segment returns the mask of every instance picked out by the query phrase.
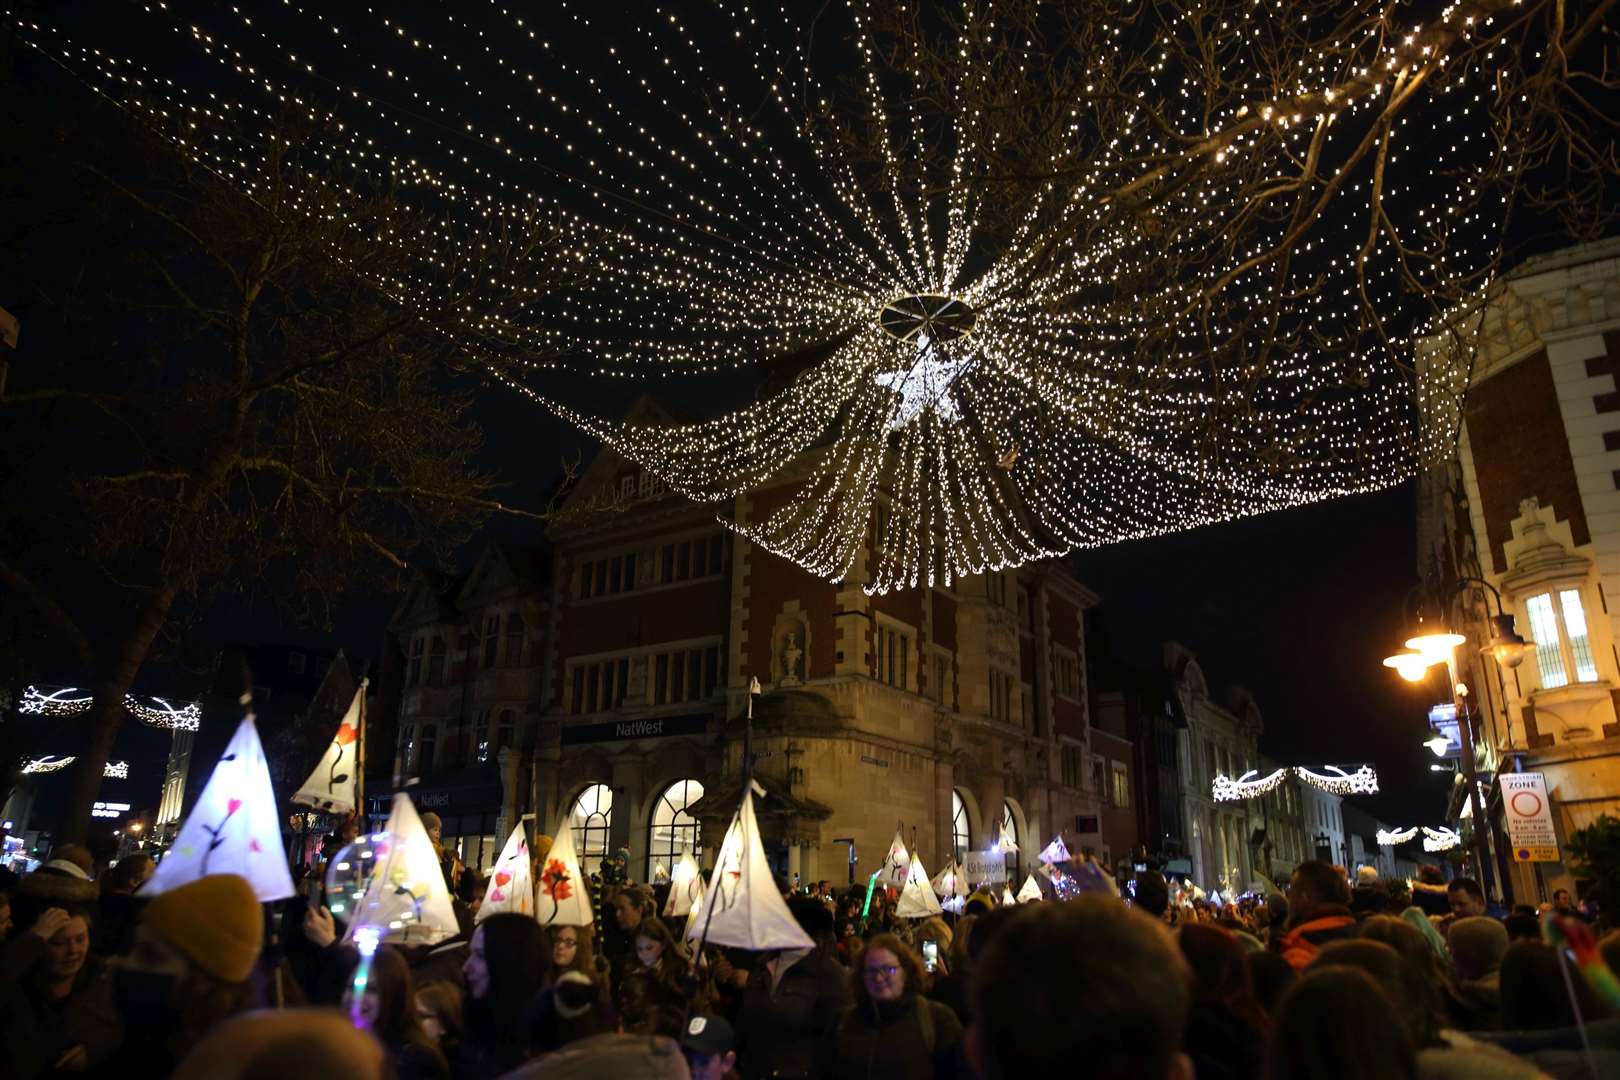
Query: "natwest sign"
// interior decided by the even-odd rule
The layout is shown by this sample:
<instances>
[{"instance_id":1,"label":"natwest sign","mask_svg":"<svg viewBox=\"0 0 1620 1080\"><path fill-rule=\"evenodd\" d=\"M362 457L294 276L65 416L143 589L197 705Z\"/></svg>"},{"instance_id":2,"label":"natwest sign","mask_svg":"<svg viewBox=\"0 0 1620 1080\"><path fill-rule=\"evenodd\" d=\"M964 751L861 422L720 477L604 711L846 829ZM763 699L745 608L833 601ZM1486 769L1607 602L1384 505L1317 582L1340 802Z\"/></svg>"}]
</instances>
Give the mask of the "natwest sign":
<instances>
[{"instance_id":1,"label":"natwest sign","mask_svg":"<svg viewBox=\"0 0 1620 1080\"><path fill-rule=\"evenodd\" d=\"M707 731L709 716L705 714L665 717L655 717L579 725L564 726L560 738L563 745L669 737L680 735L701 735Z\"/></svg>"}]
</instances>

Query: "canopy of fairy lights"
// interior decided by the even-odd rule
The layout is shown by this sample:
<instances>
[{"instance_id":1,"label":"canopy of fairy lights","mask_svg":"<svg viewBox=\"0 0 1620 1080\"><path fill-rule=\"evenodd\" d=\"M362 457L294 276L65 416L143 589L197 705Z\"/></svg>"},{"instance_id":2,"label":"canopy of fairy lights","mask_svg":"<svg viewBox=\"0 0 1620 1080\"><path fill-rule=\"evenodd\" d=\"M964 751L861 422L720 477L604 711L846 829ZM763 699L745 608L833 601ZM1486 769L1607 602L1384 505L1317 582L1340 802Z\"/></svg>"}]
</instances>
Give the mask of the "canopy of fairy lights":
<instances>
[{"instance_id":1,"label":"canopy of fairy lights","mask_svg":"<svg viewBox=\"0 0 1620 1080\"><path fill-rule=\"evenodd\" d=\"M160 2L130 13L144 35L165 34L173 56L128 47L114 18L101 27L21 20L20 40L165 134L195 159L255 196L293 169L355 195L388 186L415 225L354 221L415 255L416 270L376 285L413 309L454 314L457 340L498 380L615 447L761 544L817 574L881 592L1006 567L1081 547L1178 530L1396 484L1451 448L1466 359L1412 364L1410 344L1444 303L1475 291L1494 253L1507 197L1487 182L1510 153L1481 120L1494 73L1477 50L1447 62L1512 3L1484 0L1421 16L1400 4L1379 15L1346 5L1221 0L1200 6L1036 5L1027 19L982 0L946 5L751 5L744 0L634 14L560 0L540 15L493 3L405 9L246 1L179 12ZM654 424L592 415L571 392L583 376L684 381L758 364L771 376L754 402L703 420ZM782 490L733 523L730 499L779 484ZM291 112L303 125L293 150L276 121ZM521 243L538 232L556 238L543 252Z\"/></svg>"},{"instance_id":2,"label":"canopy of fairy lights","mask_svg":"<svg viewBox=\"0 0 1620 1080\"><path fill-rule=\"evenodd\" d=\"M190 731L199 730L201 716L200 707L196 702L174 703L160 697L150 696L143 699L126 693L124 704L126 711L141 722L153 727ZM18 711L23 714L56 717L72 716L88 711L93 703L93 695L74 686L47 691L28 685L20 699Z\"/></svg>"},{"instance_id":3,"label":"canopy of fairy lights","mask_svg":"<svg viewBox=\"0 0 1620 1080\"><path fill-rule=\"evenodd\" d=\"M1212 784L1212 799L1217 802L1237 801L1261 797L1273 791L1292 776L1334 795L1343 796L1377 793L1379 789L1375 770L1369 765L1361 765L1353 773L1329 764L1322 773L1302 766L1279 768L1264 777L1258 777L1258 770L1250 770L1235 780L1218 772Z\"/></svg>"}]
</instances>

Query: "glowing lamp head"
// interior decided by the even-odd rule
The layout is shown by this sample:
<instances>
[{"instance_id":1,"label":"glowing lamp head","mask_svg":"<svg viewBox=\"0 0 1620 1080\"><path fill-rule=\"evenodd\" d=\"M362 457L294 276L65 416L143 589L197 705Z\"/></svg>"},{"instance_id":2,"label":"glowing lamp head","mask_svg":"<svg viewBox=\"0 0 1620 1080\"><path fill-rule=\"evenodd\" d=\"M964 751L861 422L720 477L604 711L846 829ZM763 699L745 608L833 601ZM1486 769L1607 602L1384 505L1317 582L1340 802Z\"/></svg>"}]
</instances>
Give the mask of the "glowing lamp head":
<instances>
[{"instance_id":1,"label":"glowing lamp head","mask_svg":"<svg viewBox=\"0 0 1620 1080\"><path fill-rule=\"evenodd\" d=\"M1516 632L1513 615L1504 613L1492 618L1493 631L1490 642L1483 651L1492 656L1499 665L1508 668L1515 668L1520 665L1533 644Z\"/></svg>"},{"instance_id":2,"label":"glowing lamp head","mask_svg":"<svg viewBox=\"0 0 1620 1080\"><path fill-rule=\"evenodd\" d=\"M1428 670L1437 660L1426 655L1412 648L1406 648L1383 660L1383 665L1393 669L1404 679L1411 682L1417 682L1424 678Z\"/></svg>"},{"instance_id":3,"label":"glowing lamp head","mask_svg":"<svg viewBox=\"0 0 1620 1080\"><path fill-rule=\"evenodd\" d=\"M1420 633L1405 642L1406 647L1415 651L1435 662L1446 661L1455 648L1467 641L1464 636L1447 631L1443 629Z\"/></svg>"},{"instance_id":4,"label":"glowing lamp head","mask_svg":"<svg viewBox=\"0 0 1620 1080\"><path fill-rule=\"evenodd\" d=\"M1450 746L1450 741L1444 734L1437 734L1424 741L1424 745L1429 748L1436 757L1443 757Z\"/></svg>"}]
</instances>

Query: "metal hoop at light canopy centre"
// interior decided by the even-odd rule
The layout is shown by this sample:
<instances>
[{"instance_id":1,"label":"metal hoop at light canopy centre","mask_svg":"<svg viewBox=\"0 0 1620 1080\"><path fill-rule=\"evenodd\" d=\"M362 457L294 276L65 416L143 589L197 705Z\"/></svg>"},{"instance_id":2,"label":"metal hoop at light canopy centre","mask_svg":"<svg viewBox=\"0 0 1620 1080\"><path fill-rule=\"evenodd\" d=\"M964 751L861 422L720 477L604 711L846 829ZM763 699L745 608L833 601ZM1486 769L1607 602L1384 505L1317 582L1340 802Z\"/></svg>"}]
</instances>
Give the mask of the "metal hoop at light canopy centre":
<instances>
[{"instance_id":1,"label":"metal hoop at light canopy centre","mask_svg":"<svg viewBox=\"0 0 1620 1080\"><path fill-rule=\"evenodd\" d=\"M934 343L948 342L967 335L973 329L977 314L969 306L951 297L926 294L919 294L899 298L888 304L879 315L879 326L897 341L916 342L921 336Z\"/></svg>"}]
</instances>

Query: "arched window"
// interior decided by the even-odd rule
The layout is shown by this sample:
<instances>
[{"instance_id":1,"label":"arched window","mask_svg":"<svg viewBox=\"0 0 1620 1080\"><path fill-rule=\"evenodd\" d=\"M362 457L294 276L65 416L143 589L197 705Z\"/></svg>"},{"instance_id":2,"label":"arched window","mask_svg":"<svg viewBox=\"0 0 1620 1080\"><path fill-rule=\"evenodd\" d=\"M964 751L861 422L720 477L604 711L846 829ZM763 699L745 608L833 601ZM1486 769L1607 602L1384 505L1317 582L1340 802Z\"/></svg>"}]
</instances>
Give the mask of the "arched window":
<instances>
[{"instance_id":1,"label":"arched window","mask_svg":"<svg viewBox=\"0 0 1620 1080\"><path fill-rule=\"evenodd\" d=\"M1004 802L1002 821L1003 834L1021 849L1023 844L1023 839L1019 834L1016 818L1009 802ZM1008 869L1009 881L1016 884L1015 880L1018 876L1020 851L1008 851L1006 855L1006 865Z\"/></svg>"},{"instance_id":2,"label":"arched window","mask_svg":"<svg viewBox=\"0 0 1620 1080\"><path fill-rule=\"evenodd\" d=\"M407 722L401 726L399 745L399 772L404 775L411 775L415 745L415 728L413 724Z\"/></svg>"},{"instance_id":3,"label":"arched window","mask_svg":"<svg viewBox=\"0 0 1620 1080\"><path fill-rule=\"evenodd\" d=\"M432 771L436 747L437 738L436 725L428 724L422 727L418 767L417 774L424 776Z\"/></svg>"},{"instance_id":4,"label":"arched window","mask_svg":"<svg viewBox=\"0 0 1620 1080\"><path fill-rule=\"evenodd\" d=\"M667 871L672 871L683 850L689 848L701 861L701 842L699 822L688 811L688 807L703 797L704 787L697 779L677 780L667 787L654 803L650 818L650 832L649 853L645 880L652 881L654 867L661 862Z\"/></svg>"},{"instance_id":5,"label":"arched window","mask_svg":"<svg viewBox=\"0 0 1620 1080\"><path fill-rule=\"evenodd\" d=\"M971 845L968 815L966 805L959 791L952 789L952 819L951 830L955 857L960 861Z\"/></svg>"},{"instance_id":6,"label":"arched window","mask_svg":"<svg viewBox=\"0 0 1620 1080\"><path fill-rule=\"evenodd\" d=\"M572 804L569 819L582 872L588 874L598 868L599 861L608 854L613 798L611 789L605 784L599 783L588 786Z\"/></svg>"}]
</instances>

